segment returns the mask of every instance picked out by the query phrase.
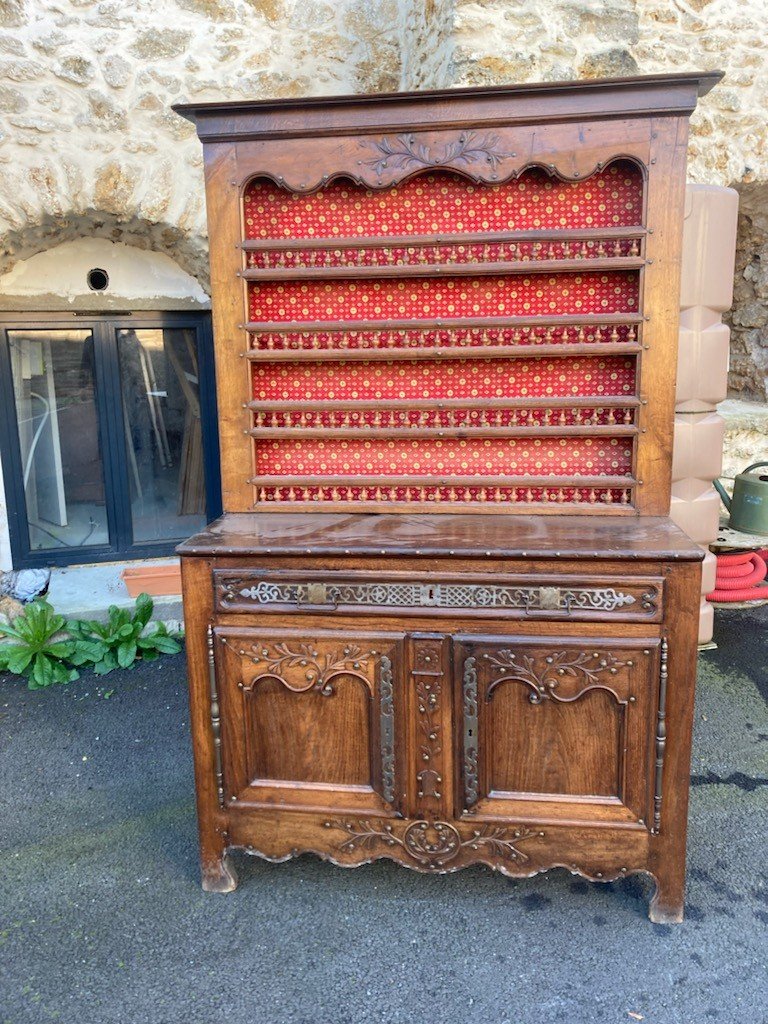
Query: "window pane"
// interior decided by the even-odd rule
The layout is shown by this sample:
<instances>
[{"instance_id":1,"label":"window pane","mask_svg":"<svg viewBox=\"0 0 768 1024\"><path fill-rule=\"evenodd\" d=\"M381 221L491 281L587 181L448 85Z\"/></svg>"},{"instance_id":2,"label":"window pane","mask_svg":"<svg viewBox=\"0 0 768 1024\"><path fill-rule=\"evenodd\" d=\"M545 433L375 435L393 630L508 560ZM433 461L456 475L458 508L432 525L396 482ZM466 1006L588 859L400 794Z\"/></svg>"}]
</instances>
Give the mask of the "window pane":
<instances>
[{"instance_id":1,"label":"window pane","mask_svg":"<svg viewBox=\"0 0 768 1024\"><path fill-rule=\"evenodd\" d=\"M128 455L128 462L134 542L175 539L182 539L204 526L206 521L204 475L198 383L196 332L191 329L119 329L118 342Z\"/></svg>"},{"instance_id":2,"label":"window pane","mask_svg":"<svg viewBox=\"0 0 768 1024\"><path fill-rule=\"evenodd\" d=\"M104 488L103 464L97 412L93 362L93 337L89 330L54 330L32 329L8 331L30 543L31 550L56 549L107 544L109 540Z\"/></svg>"}]
</instances>

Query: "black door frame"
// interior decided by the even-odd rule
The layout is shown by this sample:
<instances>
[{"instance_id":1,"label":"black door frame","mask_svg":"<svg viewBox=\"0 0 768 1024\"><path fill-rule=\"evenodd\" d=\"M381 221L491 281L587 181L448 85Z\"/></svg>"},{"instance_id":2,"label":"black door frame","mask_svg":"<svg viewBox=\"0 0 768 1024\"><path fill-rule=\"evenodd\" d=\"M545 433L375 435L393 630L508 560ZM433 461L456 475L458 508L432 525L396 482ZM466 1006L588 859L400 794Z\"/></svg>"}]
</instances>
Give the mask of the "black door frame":
<instances>
[{"instance_id":1,"label":"black door frame","mask_svg":"<svg viewBox=\"0 0 768 1024\"><path fill-rule=\"evenodd\" d=\"M0 312L0 446L12 557L14 568L65 565L159 557L172 554L179 540L133 543L127 445L124 428L117 333L120 329L153 329L186 328L196 331L199 379L199 390L207 522L221 515L221 488L215 388L215 372L210 314L206 312L133 311L129 312L44 312L20 313ZM106 512L110 542L104 545L33 550L30 545L8 335L8 331L26 328L91 330L93 339L96 400L104 478Z\"/></svg>"}]
</instances>

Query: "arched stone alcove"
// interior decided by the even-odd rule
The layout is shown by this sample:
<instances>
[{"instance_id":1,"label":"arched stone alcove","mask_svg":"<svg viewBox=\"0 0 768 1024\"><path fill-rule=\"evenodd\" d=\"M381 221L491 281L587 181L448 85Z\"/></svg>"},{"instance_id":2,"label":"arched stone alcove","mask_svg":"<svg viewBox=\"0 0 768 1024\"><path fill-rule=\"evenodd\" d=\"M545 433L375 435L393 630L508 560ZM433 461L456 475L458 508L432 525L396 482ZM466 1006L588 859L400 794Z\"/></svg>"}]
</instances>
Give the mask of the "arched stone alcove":
<instances>
[{"instance_id":1,"label":"arched stone alcove","mask_svg":"<svg viewBox=\"0 0 768 1024\"><path fill-rule=\"evenodd\" d=\"M30 312L36 310L69 310L206 309L210 301L197 279L183 269L169 255L99 238L81 238L60 244L18 261L0 279L0 310Z\"/></svg>"}]
</instances>

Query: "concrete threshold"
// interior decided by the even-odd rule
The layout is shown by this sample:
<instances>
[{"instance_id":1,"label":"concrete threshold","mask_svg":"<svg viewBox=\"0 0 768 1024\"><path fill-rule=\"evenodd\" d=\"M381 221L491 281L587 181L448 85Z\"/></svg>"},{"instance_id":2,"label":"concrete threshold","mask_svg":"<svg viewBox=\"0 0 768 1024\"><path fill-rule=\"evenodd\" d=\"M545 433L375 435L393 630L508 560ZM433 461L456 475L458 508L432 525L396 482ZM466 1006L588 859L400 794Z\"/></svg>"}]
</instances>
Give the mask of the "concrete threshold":
<instances>
[{"instance_id":1,"label":"concrete threshold","mask_svg":"<svg viewBox=\"0 0 768 1024\"><path fill-rule=\"evenodd\" d=\"M178 560L174 558L162 558L80 565L53 569L47 597L56 611L68 618L82 618L106 621L109 605L127 608L132 608L136 600L129 596L121 574L126 568L176 564ZM153 619L165 622L172 630L183 627L183 608L180 594L158 597L153 597L154 605Z\"/></svg>"}]
</instances>

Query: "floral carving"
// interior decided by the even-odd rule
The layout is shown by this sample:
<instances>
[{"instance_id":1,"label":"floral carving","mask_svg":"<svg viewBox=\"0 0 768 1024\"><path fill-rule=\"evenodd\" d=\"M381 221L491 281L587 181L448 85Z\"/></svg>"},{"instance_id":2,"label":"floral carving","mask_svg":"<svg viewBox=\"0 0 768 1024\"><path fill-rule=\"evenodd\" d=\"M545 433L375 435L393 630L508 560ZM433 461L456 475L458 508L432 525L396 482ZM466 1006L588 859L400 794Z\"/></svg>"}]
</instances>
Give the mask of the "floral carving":
<instances>
[{"instance_id":1,"label":"floral carving","mask_svg":"<svg viewBox=\"0 0 768 1024\"><path fill-rule=\"evenodd\" d=\"M235 648L228 638L223 638L223 642L237 651L241 657L247 657L260 671L245 689L252 690L256 683L267 677L275 678L293 692L305 692L313 689L328 697L334 693L332 682L335 677L342 675L351 675L368 682L366 673L372 656L375 652L363 652L359 646L348 645L341 650L333 650L322 653L310 643L297 643L290 647L287 643L263 644L253 643L247 648ZM304 676L299 684L294 675ZM303 673L290 673L296 669L304 669Z\"/></svg>"},{"instance_id":2,"label":"floral carving","mask_svg":"<svg viewBox=\"0 0 768 1024\"><path fill-rule=\"evenodd\" d=\"M483 655L501 676L492 682L485 697L489 699L498 683L508 679L520 681L531 687L530 702L536 705L547 699L563 702L568 702L577 699L588 689L596 687L610 688L603 686L604 675L616 675L619 669L633 664L619 660L609 653L581 651L577 652L563 650L547 655L541 663L528 654L520 655L509 649L502 649L492 655ZM556 691L559 685L566 679L583 684L578 693L569 697L560 696Z\"/></svg>"},{"instance_id":3,"label":"floral carving","mask_svg":"<svg viewBox=\"0 0 768 1024\"><path fill-rule=\"evenodd\" d=\"M411 166L427 168L461 164L467 165L479 161L487 163L495 171L501 162L516 155L499 150L499 137L490 134L479 139L474 131L461 132L455 141L446 143L441 153L419 141L414 134L400 134L393 140L388 137L370 143L379 155L364 163L379 175L387 168L407 169Z\"/></svg>"},{"instance_id":4,"label":"floral carving","mask_svg":"<svg viewBox=\"0 0 768 1024\"><path fill-rule=\"evenodd\" d=\"M382 655L380 663L380 734L382 777L382 796L386 802L392 804L395 798L395 752L394 729L394 689L392 663L389 657Z\"/></svg>"},{"instance_id":5,"label":"floral carving","mask_svg":"<svg viewBox=\"0 0 768 1024\"><path fill-rule=\"evenodd\" d=\"M442 663L442 653L440 643L417 643L414 652L414 674L418 714L418 727L421 737L418 755L423 766L417 774L418 794L420 799L429 798L439 800L441 796L440 787L442 781L440 756L442 752L439 702L441 693Z\"/></svg>"},{"instance_id":6,"label":"floral carving","mask_svg":"<svg viewBox=\"0 0 768 1024\"><path fill-rule=\"evenodd\" d=\"M494 856L520 864L530 860L518 847L521 843L544 836L543 832L522 827L516 828L487 825L472 830L465 838L453 824L442 821L431 822L422 820L411 822L400 836L391 824L383 825L364 819L352 821L338 820L324 822L325 827L342 831L348 836L338 845L341 851L365 850L374 848L380 844L391 847L399 847L424 867L438 869L451 862L463 852L483 850Z\"/></svg>"},{"instance_id":7,"label":"floral carving","mask_svg":"<svg viewBox=\"0 0 768 1024\"><path fill-rule=\"evenodd\" d=\"M477 802L479 790L478 775L478 719L476 658L467 656L464 664L463 679L463 745L464 765L463 769L465 800L466 807L470 808Z\"/></svg>"}]
</instances>

